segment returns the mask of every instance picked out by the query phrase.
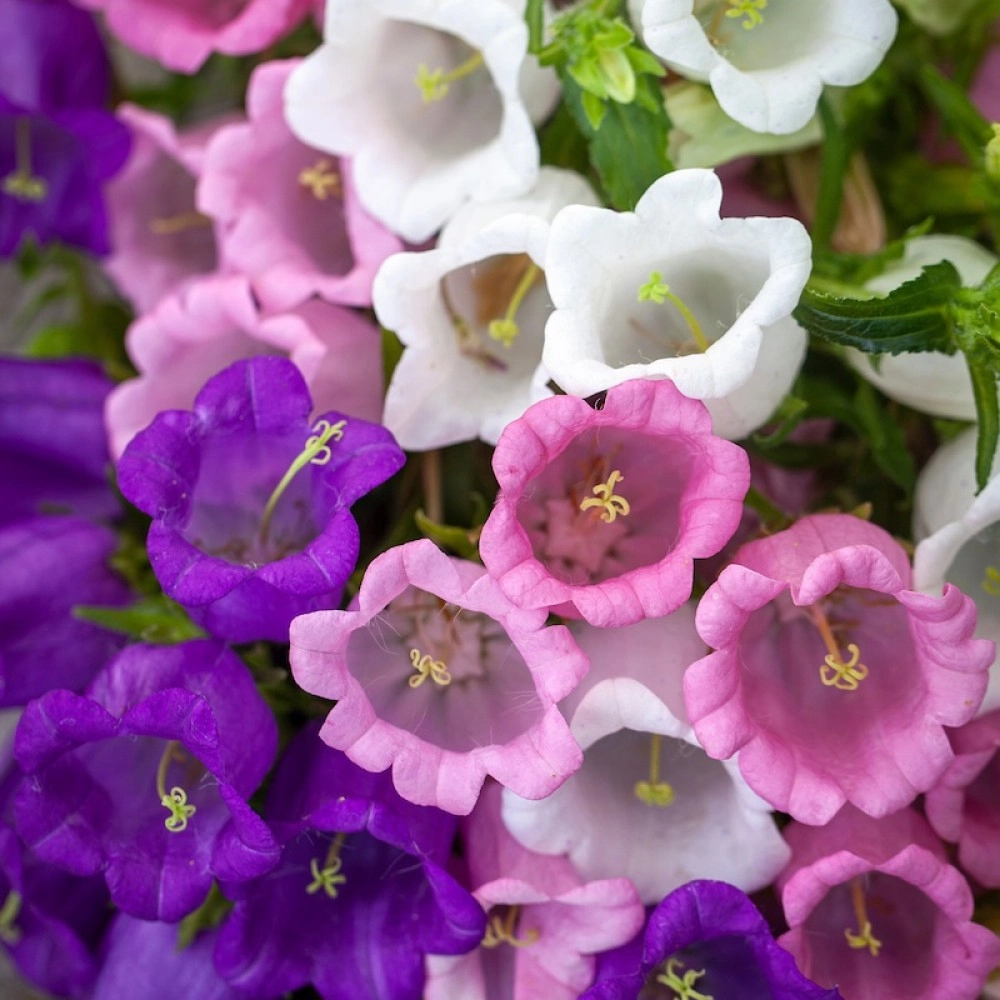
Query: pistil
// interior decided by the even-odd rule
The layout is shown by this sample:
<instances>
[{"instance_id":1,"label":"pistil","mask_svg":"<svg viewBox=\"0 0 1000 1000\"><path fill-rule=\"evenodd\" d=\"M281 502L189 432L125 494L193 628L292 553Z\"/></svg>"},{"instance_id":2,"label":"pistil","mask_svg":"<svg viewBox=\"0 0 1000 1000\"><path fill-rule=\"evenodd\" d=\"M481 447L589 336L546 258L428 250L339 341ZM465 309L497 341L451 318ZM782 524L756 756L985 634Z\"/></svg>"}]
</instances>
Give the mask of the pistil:
<instances>
[{"instance_id":1,"label":"pistil","mask_svg":"<svg viewBox=\"0 0 1000 1000\"><path fill-rule=\"evenodd\" d=\"M850 889L853 907L859 931L855 933L848 928L844 932L849 947L853 949L867 949L872 957L877 957L882 946L882 942L874 936L871 924L867 916L865 899L860 879L855 877L851 882Z\"/></svg>"},{"instance_id":2,"label":"pistil","mask_svg":"<svg viewBox=\"0 0 1000 1000\"><path fill-rule=\"evenodd\" d=\"M311 192L317 200L324 201L330 196L341 198L343 194L342 178L331 160L326 158L321 158L313 166L305 168L298 175L298 183Z\"/></svg>"},{"instance_id":3,"label":"pistil","mask_svg":"<svg viewBox=\"0 0 1000 1000\"><path fill-rule=\"evenodd\" d=\"M662 272L652 271L649 280L638 289L638 302L650 301L660 305L669 300L680 313L691 333L696 345L701 352L707 351L710 345L692 311L670 288L668 284L664 282Z\"/></svg>"},{"instance_id":4,"label":"pistil","mask_svg":"<svg viewBox=\"0 0 1000 1000\"><path fill-rule=\"evenodd\" d=\"M634 793L638 799L648 805L662 807L670 805L675 799L675 791L669 783L660 781L660 759L662 738L660 734L651 734L650 747L649 780L641 780L634 785Z\"/></svg>"},{"instance_id":5,"label":"pistil","mask_svg":"<svg viewBox=\"0 0 1000 1000\"><path fill-rule=\"evenodd\" d=\"M49 189L46 179L33 174L31 148L30 121L27 117L18 117L15 121L15 159L16 169L2 180L2 191L10 196L26 202L41 202L46 198Z\"/></svg>"},{"instance_id":6,"label":"pistil","mask_svg":"<svg viewBox=\"0 0 1000 1000\"><path fill-rule=\"evenodd\" d=\"M603 510L599 517L606 523L611 523L620 515L624 517L629 515L631 510L628 500L613 492L617 483L623 481L624 477L619 470L613 470L606 482L595 485L592 489L594 496L583 500L578 506L581 511L596 508Z\"/></svg>"},{"instance_id":7,"label":"pistil","mask_svg":"<svg viewBox=\"0 0 1000 1000\"><path fill-rule=\"evenodd\" d=\"M860 660L860 648L854 643L850 643L846 646L850 658L845 661L828 619L818 605L814 605L809 609L809 613L828 651L819 670L821 682L826 686L849 692L856 691L861 683L868 675L868 668Z\"/></svg>"},{"instance_id":8,"label":"pistil","mask_svg":"<svg viewBox=\"0 0 1000 1000\"><path fill-rule=\"evenodd\" d=\"M313 879L306 888L307 894L312 895L322 890L331 899L336 899L338 895L338 886L346 884L346 876L340 874L342 863L340 852L347 835L342 831L333 838L321 868L318 857L310 860L310 873Z\"/></svg>"},{"instance_id":9,"label":"pistil","mask_svg":"<svg viewBox=\"0 0 1000 1000\"><path fill-rule=\"evenodd\" d=\"M666 972L657 976L657 982L673 990L678 1000L715 1000L712 996L701 993L694 986L695 982L706 974L706 970L688 970L681 978L675 970L683 968L683 963L672 957L667 963Z\"/></svg>"},{"instance_id":10,"label":"pistil","mask_svg":"<svg viewBox=\"0 0 1000 1000\"><path fill-rule=\"evenodd\" d=\"M186 790L180 786L173 786L168 792L166 788L166 777L171 762L183 762L185 756L178 741L170 740L161 757L156 776L156 788L160 803L170 814L164 821L165 828L172 833L179 833L185 831L189 821L197 811L196 807L188 803Z\"/></svg>"},{"instance_id":11,"label":"pistil","mask_svg":"<svg viewBox=\"0 0 1000 1000\"><path fill-rule=\"evenodd\" d=\"M420 93L425 104L434 103L444 99L449 92L451 84L470 75L484 65L484 60L481 52L475 52L466 60L451 70L446 72L441 66L430 70L424 63L419 65L414 82Z\"/></svg>"}]
</instances>

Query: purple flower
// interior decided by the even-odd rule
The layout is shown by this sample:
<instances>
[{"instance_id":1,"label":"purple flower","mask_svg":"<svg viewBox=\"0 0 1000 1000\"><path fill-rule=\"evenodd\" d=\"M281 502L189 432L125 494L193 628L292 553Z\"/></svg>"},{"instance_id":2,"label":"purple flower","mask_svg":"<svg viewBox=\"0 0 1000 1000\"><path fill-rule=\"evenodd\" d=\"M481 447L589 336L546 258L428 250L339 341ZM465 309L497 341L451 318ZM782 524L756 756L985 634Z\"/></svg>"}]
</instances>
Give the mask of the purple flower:
<instances>
[{"instance_id":1,"label":"purple flower","mask_svg":"<svg viewBox=\"0 0 1000 1000\"><path fill-rule=\"evenodd\" d=\"M775 942L764 918L745 894L725 882L693 881L670 893L651 914L643 937L602 957L596 983L582 995L581 1000L637 1000L641 994L643 998L735 998L748 1000L839 1000L840 994L834 989L825 989L805 978L796 966L794 959Z\"/></svg>"},{"instance_id":2,"label":"purple flower","mask_svg":"<svg viewBox=\"0 0 1000 1000\"><path fill-rule=\"evenodd\" d=\"M128 602L129 589L106 565L117 544L113 531L75 517L34 517L0 528L0 706L22 705L55 687L81 691L121 645L121 639L71 614L74 604L119 605Z\"/></svg>"},{"instance_id":3,"label":"purple flower","mask_svg":"<svg viewBox=\"0 0 1000 1000\"><path fill-rule=\"evenodd\" d=\"M167 647L136 645L125 650L97 676L84 698L61 689L52 691L27 706L16 733L15 752L19 765L33 777L21 784L13 805L18 833L39 857L81 876L103 873L114 902L126 912L143 919L177 920L200 905L214 878L236 880L257 877L275 864L277 848L266 826L245 802L269 769L276 750L276 728L272 714L255 689L249 672L239 659L219 643L200 641Z\"/></svg>"},{"instance_id":4,"label":"purple flower","mask_svg":"<svg viewBox=\"0 0 1000 1000\"><path fill-rule=\"evenodd\" d=\"M423 995L425 954L461 954L478 946L485 929L485 916L479 904L444 871L457 821L436 809L411 805L397 796L387 775L367 773L324 745L311 727L293 741L276 771L265 813L284 848L277 868L265 877L235 888L236 906L219 933L215 963L225 979L252 995L280 995L311 983L326 1000L418 1000Z\"/></svg>"},{"instance_id":5,"label":"purple flower","mask_svg":"<svg viewBox=\"0 0 1000 1000\"><path fill-rule=\"evenodd\" d=\"M312 403L304 378L289 360L260 357L238 362L210 380L196 397L193 410L163 412L129 444L119 464L119 486L126 497L154 519L147 539L150 561L165 594L188 608L193 618L213 634L228 641L287 640L289 623L298 614L334 606L357 560L360 533L349 508L357 499L393 475L404 463L404 454L384 427L332 411L311 419Z\"/></svg>"},{"instance_id":6,"label":"purple flower","mask_svg":"<svg viewBox=\"0 0 1000 1000\"><path fill-rule=\"evenodd\" d=\"M0 525L39 513L71 513L90 518L111 518L121 510L108 476L109 459L102 405L113 384L95 364L79 361L39 361L0 357Z\"/></svg>"}]
</instances>

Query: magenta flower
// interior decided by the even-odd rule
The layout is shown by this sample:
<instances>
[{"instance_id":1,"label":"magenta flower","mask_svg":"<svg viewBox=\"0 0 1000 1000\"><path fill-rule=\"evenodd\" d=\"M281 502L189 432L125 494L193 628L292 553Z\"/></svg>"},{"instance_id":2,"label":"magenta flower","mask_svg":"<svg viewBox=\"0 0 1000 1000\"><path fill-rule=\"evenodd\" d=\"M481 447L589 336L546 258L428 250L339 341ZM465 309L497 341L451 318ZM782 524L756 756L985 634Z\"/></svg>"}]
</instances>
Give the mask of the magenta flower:
<instances>
[{"instance_id":1,"label":"magenta flower","mask_svg":"<svg viewBox=\"0 0 1000 1000\"><path fill-rule=\"evenodd\" d=\"M901 809L936 782L953 757L943 726L959 726L971 719L985 692L994 643L974 639L975 604L950 584L939 599L909 590L910 568L906 554L885 530L852 516L831 514L806 517L787 531L746 544L701 599L697 616L698 633L716 651L691 665L684 679L685 698L697 737L711 756L724 760L740 750L739 767L750 786L775 807L806 823L825 824L846 801L875 817Z\"/></svg>"},{"instance_id":2,"label":"magenta flower","mask_svg":"<svg viewBox=\"0 0 1000 1000\"><path fill-rule=\"evenodd\" d=\"M487 773L525 798L538 799L550 793L581 764L581 751L555 705L581 680L588 661L564 626L545 627L546 613L514 607L480 565L448 558L428 540L419 540L386 551L370 564L350 611L317 611L292 622L290 662L295 680L308 692L337 701L320 732L323 740L369 771L381 771L392 766L394 784L403 798L458 814L470 813Z\"/></svg>"},{"instance_id":3,"label":"magenta flower","mask_svg":"<svg viewBox=\"0 0 1000 1000\"><path fill-rule=\"evenodd\" d=\"M402 248L400 241L360 207L348 161L316 151L298 140L286 125L283 110L283 88L298 59L260 65L251 78L246 100L249 121L222 129L208 148L198 192L198 207L222 224L223 254L227 264L249 276L262 306L272 311L292 307L315 295L338 305L370 305L374 274L385 259Z\"/></svg>"},{"instance_id":4,"label":"magenta flower","mask_svg":"<svg viewBox=\"0 0 1000 1000\"><path fill-rule=\"evenodd\" d=\"M104 11L110 29L127 45L179 72L194 73L214 50L233 56L258 53L290 31L315 5L315 0L197 0L196 4L187 0L77 0L80 6Z\"/></svg>"},{"instance_id":5,"label":"magenta flower","mask_svg":"<svg viewBox=\"0 0 1000 1000\"><path fill-rule=\"evenodd\" d=\"M118 386L108 397L106 413L113 455L120 456L130 439L161 411L189 407L204 382L236 360L262 354L287 354L305 375L317 409L337 409L363 419L377 420L381 417L383 376L380 339L376 328L368 320L348 310L314 300L290 312L264 317L259 312L246 277L216 275L196 281L175 295L168 297L151 313L138 319L127 332L127 348L140 376Z\"/></svg>"},{"instance_id":6,"label":"magenta flower","mask_svg":"<svg viewBox=\"0 0 1000 1000\"><path fill-rule=\"evenodd\" d=\"M506 428L495 450L493 467L501 488L496 505L483 529L480 546L483 562L509 599L523 608L548 609L603 627L625 625L672 612L691 595L693 559L713 555L723 547L738 526L749 481L748 459L739 447L713 436L709 414L702 403L686 398L667 380L633 380L611 388L600 410L571 395L540 400Z\"/></svg>"},{"instance_id":7,"label":"magenta flower","mask_svg":"<svg viewBox=\"0 0 1000 1000\"><path fill-rule=\"evenodd\" d=\"M778 882L789 930L778 942L793 955L804 974L823 986L837 986L848 1000L884 1000L889 997L910 1000L976 1000L989 972L1000 963L1000 939L986 928L972 922L973 902L971 890L958 871L947 863L943 849L923 818L910 808L881 819L872 819L848 805L827 826L816 828L793 823L784 830L794 857Z\"/></svg>"},{"instance_id":8,"label":"magenta flower","mask_svg":"<svg viewBox=\"0 0 1000 1000\"><path fill-rule=\"evenodd\" d=\"M1000 711L994 711L949 734L956 757L936 786L927 793L925 804L927 817L935 831L945 840L957 843L959 865L981 884L990 888L1000 888L1000 738Z\"/></svg>"}]
</instances>

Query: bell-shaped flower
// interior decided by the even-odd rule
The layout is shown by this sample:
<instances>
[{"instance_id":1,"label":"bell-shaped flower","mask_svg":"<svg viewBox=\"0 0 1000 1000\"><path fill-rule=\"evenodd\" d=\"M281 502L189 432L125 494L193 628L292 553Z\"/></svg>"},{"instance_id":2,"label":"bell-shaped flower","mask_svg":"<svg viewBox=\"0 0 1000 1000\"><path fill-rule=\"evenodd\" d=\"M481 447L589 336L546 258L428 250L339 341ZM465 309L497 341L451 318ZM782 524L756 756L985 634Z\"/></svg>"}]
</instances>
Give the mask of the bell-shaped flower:
<instances>
[{"instance_id":1,"label":"bell-shaped flower","mask_svg":"<svg viewBox=\"0 0 1000 1000\"><path fill-rule=\"evenodd\" d=\"M313 403L301 372L285 358L261 357L237 362L208 381L199 393L191 411L166 411L132 440L118 464L118 482L124 496L153 518L146 543L151 565L166 595L187 608L193 619L213 635L231 642L287 641L289 623L296 615L339 604L342 587L355 568L360 544L359 529L349 509L356 500L393 476L406 458L385 428L334 410L313 415Z\"/></svg>"},{"instance_id":2,"label":"bell-shaped flower","mask_svg":"<svg viewBox=\"0 0 1000 1000\"><path fill-rule=\"evenodd\" d=\"M691 596L693 560L718 553L738 527L749 482L749 462L741 448L711 435L710 417L702 404L686 398L667 380L634 380L611 388L600 410L573 396L556 396L538 402L505 429L494 454L493 468L501 489L480 538L481 559L506 595L521 607L549 609L602 627L624 625L671 612Z\"/></svg>"},{"instance_id":3,"label":"bell-shaped flower","mask_svg":"<svg viewBox=\"0 0 1000 1000\"><path fill-rule=\"evenodd\" d=\"M1000 461L994 456L994 473L984 489L977 494L975 469L976 429L971 428L938 449L919 475L914 501L914 538L918 543L914 557L914 588L936 595L950 583L966 592L977 604L977 635L1000 643ZM986 695L980 707L980 714L1000 708L1000 670L994 662Z\"/></svg>"},{"instance_id":4,"label":"bell-shaped flower","mask_svg":"<svg viewBox=\"0 0 1000 1000\"><path fill-rule=\"evenodd\" d=\"M851 515L828 514L806 517L787 530L746 544L703 596L697 611L698 632L715 652L691 665L684 679L685 700L698 739L712 757L725 760L739 751L739 767L750 786L775 807L806 823L826 824L846 801L873 816L883 816L905 806L939 779L953 757L944 726L961 726L973 716L985 692L994 643L973 638L976 605L957 588L948 584L940 598L910 590L910 564L902 547L883 529Z\"/></svg>"},{"instance_id":5,"label":"bell-shaped flower","mask_svg":"<svg viewBox=\"0 0 1000 1000\"><path fill-rule=\"evenodd\" d=\"M315 0L202 0L195 3L183 0L79 0L80 6L103 12L110 30L129 47L160 62L169 69L183 73L194 73L213 51L230 55L246 55L261 52L296 26L314 6Z\"/></svg>"},{"instance_id":6,"label":"bell-shaped flower","mask_svg":"<svg viewBox=\"0 0 1000 1000\"><path fill-rule=\"evenodd\" d=\"M475 948L483 936L486 921L480 905L446 871L457 820L439 810L411 805L396 794L388 775L371 775L322 743L312 725L296 735L279 764L269 790L265 814L283 848L277 869L253 882L225 887L236 905L220 929L215 952L216 969L244 996L279 997L312 983L323 1000L422 1000L426 954L457 955Z\"/></svg>"},{"instance_id":7,"label":"bell-shaped flower","mask_svg":"<svg viewBox=\"0 0 1000 1000\"><path fill-rule=\"evenodd\" d=\"M115 904L125 912L146 920L176 921L201 905L214 878L239 881L270 871L277 859L277 846L263 821L246 804L270 767L276 752L277 731L273 716L244 664L220 643L197 641L171 646L131 645L97 676L84 697L55 689L29 704L21 718L15 738L15 758L29 777L19 785L14 802L16 828L23 841L39 858L79 876L103 875Z\"/></svg>"},{"instance_id":8,"label":"bell-shaped flower","mask_svg":"<svg viewBox=\"0 0 1000 1000\"><path fill-rule=\"evenodd\" d=\"M626 878L584 882L566 859L542 856L524 848L505 830L501 818L501 789L492 782L485 787L477 805L463 828L464 858L470 886L488 916L487 929L478 950L457 958L428 957L427 1000L576 1000L594 979L595 954L627 943L644 924L645 912L634 887Z\"/></svg>"},{"instance_id":9,"label":"bell-shaped flower","mask_svg":"<svg viewBox=\"0 0 1000 1000\"><path fill-rule=\"evenodd\" d=\"M844 356L858 373L887 396L924 413L959 420L976 420L976 411L971 380L964 354L960 352L949 355L932 351L886 355L869 355L849 347ZM889 263L881 274L866 283L867 290L885 295L903 283L919 276L923 268L946 260L955 265L965 286L977 286L998 262L997 256L970 239L956 235L937 234L917 237L907 241L902 259Z\"/></svg>"},{"instance_id":10,"label":"bell-shaped flower","mask_svg":"<svg viewBox=\"0 0 1000 1000\"><path fill-rule=\"evenodd\" d=\"M709 82L722 108L737 122L757 132L790 133L804 127L814 113L824 85L846 87L862 82L877 68L895 37L898 18L889 0L797 0L793 4L764 0L630 0L633 17L650 49L677 72L692 79Z\"/></svg>"},{"instance_id":11,"label":"bell-shaped flower","mask_svg":"<svg viewBox=\"0 0 1000 1000\"><path fill-rule=\"evenodd\" d=\"M259 312L248 280L243 276L212 276L199 280L161 302L154 311L140 318L129 328L125 345L140 376L120 384L109 396L106 411L113 455L120 455L134 435L152 422L159 411L190 407L199 389L209 378L237 360L263 354L284 354L292 359L305 376L316 405L321 409L334 408L366 420L378 420L381 414L383 376L380 338L377 329L365 318L349 310L314 300L286 313L263 316Z\"/></svg>"},{"instance_id":12,"label":"bell-shaped flower","mask_svg":"<svg viewBox=\"0 0 1000 1000\"><path fill-rule=\"evenodd\" d=\"M596 197L585 179L569 171L545 167L533 189L520 199L462 206L445 227L434 250L396 255L383 264L374 286L374 305L381 324L395 332L406 348L394 372L385 401L385 422L406 450L424 450L476 438L495 444L504 427L538 400L550 396L548 372L541 363L543 330L552 306L546 287L544 272L549 223L560 209L572 203L597 204Z\"/></svg>"},{"instance_id":13,"label":"bell-shaped flower","mask_svg":"<svg viewBox=\"0 0 1000 1000\"><path fill-rule=\"evenodd\" d=\"M248 121L222 128L207 148L198 188L198 209L220 223L222 254L227 266L249 276L263 309L275 311L293 307L315 295L338 305L371 305L371 285L376 271L385 258L401 249L400 241L361 209L349 163L325 155L301 143L289 130L283 115L283 89L298 60L263 63L251 77L246 98Z\"/></svg>"},{"instance_id":14,"label":"bell-shaped flower","mask_svg":"<svg viewBox=\"0 0 1000 1000\"><path fill-rule=\"evenodd\" d=\"M988 974L1000 963L1000 938L972 920L973 900L969 886L956 869L947 863L945 852L924 819L910 808L876 820L848 805L823 828L792 823L783 831L793 849L793 860L778 882L789 931L778 940L795 958L803 973L824 986L837 986L846 998L861 1000L904 997L908 1000L977 1000Z\"/></svg>"},{"instance_id":15,"label":"bell-shaped flower","mask_svg":"<svg viewBox=\"0 0 1000 1000\"><path fill-rule=\"evenodd\" d=\"M112 252L102 267L139 314L150 312L166 295L176 291L192 278L214 272L219 262L217 226L213 219L196 210L196 183L202 167L207 142L222 122L216 121L179 133L170 119L129 103L118 107L117 116L132 132L132 150L122 172L107 186L107 202L110 219Z\"/></svg>"},{"instance_id":16,"label":"bell-shaped flower","mask_svg":"<svg viewBox=\"0 0 1000 1000\"><path fill-rule=\"evenodd\" d=\"M598 629L576 622L570 628L592 665L587 677L561 706L584 753L583 765L557 791L536 803L505 794L504 819L512 834L526 847L545 854L565 854L586 879L626 877L632 880L646 905L660 901L665 894L695 877L721 878L751 892L767 885L788 861L788 852L772 819L770 807L747 788L734 762L713 762L696 743L683 705L682 676L688 665L705 652L695 630L693 608L685 604L672 615L619 629Z\"/></svg>"},{"instance_id":17,"label":"bell-shaped flower","mask_svg":"<svg viewBox=\"0 0 1000 1000\"><path fill-rule=\"evenodd\" d=\"M480 565L446 557L431 541L418 540L381 553L369 566L349 611L319 611L292 622L290 660L295 681L308 692L337 701L320 732L323 739L365 769L381 772L392 765L394 785L403 799L460 814L471 812L487 774L526 798L546 797L580 765L581 753L555 703L574 689L587 668L587 659L564 626L545 626L546 611L521 609L512 604Z\"/></svg>"},{"instance_id":18,"label":"bell-shaped flower","mask_svg":"<svg viewBox=\"0 0 1000 1000\"><path fill-rule=\"evenodd\" d=\"M637 377L669 378L684 395L707 403L716 433L734 440L764 424L790 388L805 353L806 335L791 316L811 270L811 242L802 224L787 218L719 218L723 187L712 170L676 170L653 183L630 213L577 205L561 210L552 224L546 260L546 283L555 308L546 325L543 359L553 378L566 392L584 397Z\"/></svg>"},{"instance_id":19,"label":"bell-shaped flower","mask_svg":"<svg viewBox=\"0 0 1000 1000\"><path fill-rule=\"evenodd\" d=\"M701 880L685 883L665 898L650 915L643 935L621 948L600 957L597 982L581 996L581 1000L645 1000L649 998L701 1000L754 997L770 1000L841 1000L837 990L821 988L801 974L792 957L776 943L764 917L744 893L724 882Z\"/></svg>"},{"instance_id":20,"label":"bell-shaped flower","mask_svg":"<svg viewBox=\"0 0 1000 1000\"><path fill-rule=\"evenodd\" d=\"M555 75L527 57L528 32L523 17L525 0L482 0L465 4L442 0L367 0L363 3L327 3L324 44L293 73L286 90L286 115L292 131L307 144L323 151L352 157L358 196L369 212L411 243L426 240L467 200L488 201L515 197L531 189L539 170L539 150L533 126L550 112L559 94Z\"/></svg>"}]
</instances>

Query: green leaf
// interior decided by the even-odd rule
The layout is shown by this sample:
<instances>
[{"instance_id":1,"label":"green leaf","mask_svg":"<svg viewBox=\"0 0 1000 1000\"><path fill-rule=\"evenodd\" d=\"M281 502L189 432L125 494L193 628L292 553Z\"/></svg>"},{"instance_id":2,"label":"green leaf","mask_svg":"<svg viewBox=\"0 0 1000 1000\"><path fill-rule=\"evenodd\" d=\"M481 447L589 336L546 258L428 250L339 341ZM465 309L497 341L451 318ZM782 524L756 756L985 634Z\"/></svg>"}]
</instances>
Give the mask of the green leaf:
<instances>
[{"instance_id":1,"label":"green leaf","mask_svg":"<svg viewBox=\"0 0 1000 1000\"><path fill-rule=\"evenodd\" d=\"M765 435L753 434L753 443L762 450L768 450L783 444L804 419L809 407L807 401L792 395L787 395L770 420L778 424L775 430Z\"/></svg>"},{"instance_id":2,"label":"green leaf","mask_svg":"<svg viewBox=\"0 0 1000 1000\"><path fill-rule=\"evenodd\" d=\"M600 129L607 112L607 104L589 90L582 90L580 96L581 106L591 129L595 132Z\"/></svg>"},{"instance_id":3,"label":"green leaf","mask_svg":"<svg viewBox=\"0 0 1000 1000\"><path fill-rule=\"evenodd\" d=\"M478 529L469 529L453 526L438 524L428 518L420 508L414 514L415 522L422 534L444 548L449 549L463 558L474 560L479 560L478 547L474 538L478 537Z\"/></svg>"},{"instance_id":4,"label":"green leaf","mask_svg":"<svg viewBox=\"0 0 1000 1000\"><path fill-rule=\"evenodd\" d=\"M204 637L205 633L192 622L181 607L161 594L144 599L126 608L78 605L72 609L74 617L96 624L110 631L125 634L145 642L168 645Z\"/></svg>"},{"instance_id":5,"label":"green leaf","mask_svg":"<svg viewBox=\"0 0 1000 1000\"><path fill-rule=\"evenodd\" d=\"M952 264L943 261L924 268L919 276L903 284L884 297L850 298L823 293L807 287L793 315L797 321L811 333L833 343L854 347L867 352L896 354L904 352L939 351L950 354L957 350L950 307L955 294L961 286L960 276Z\"/></svg>"},{"instance_id":6,"label":"green leaf","mask_svg":"<svg viewBox=\"0 0 1000 1000\"><path fill-rule=\"evenodd\" d=\"M529 34L529 53L538 54L543 46L544 38L544 0L527 0L525 16Z\"/></svg>"},{"instance_id":7,"label":"green leaf","mask_svg":"<svg viewBox=\"0 0 1000 1000\"><path fill-rule=\"evenodd\" d=\"M390 384L394 371L402 356L404 347L394 332L381 327L381 343L384 380L386 385Z\"/></svg>"},{"instance_id":8,"label":"green leaf","mask_svg":"<svg viewBox=\"0 0 1000 1000\"><path fill-rule=\"evenodd\" d=\"M993 136L992 129L963 89L947 78L934 65L926 64L920 68L919 79L925 94L941 116L948 131L954 136L972 164L978 166L982 165L986 145Z\"/></svg>"},{"instance_id":9,"label":"green leaf","mask_svg":"<svg viewBox=\"0 0 1000 1000\"><path fill-rule=\"evenodd\" d=\"M209 893L204 902L195 910L182 919L178 925L178 934L177 951L183 950L192 944L200 932L217 927L231 910L233 905L219 890L217 883L213 882Z\"/></svg>"},{"instance_id":10,"label":"green leaf","mask_svg":"<svg viewBox=\"0 0 1000 1000\"><path fill-rule=\"evenodd\" d=\"M998 370L995 360L982 351L968 351L966 357L972 383L977 416L976 469L977 492L984 488L990 477L1000 435L1000 406L997 393L997 380Z\"/></svg>"},{"instance_id":11,"label":"green leaf","mask_svg":"<svg viewBox=\"0 0 1000 1000\"><path fill-rule=\"evenodd\" d=\"M823 251L829 247L841 210L844 182L854 147L839 124L827 97L823 95L819 100L818 109L823 131L823 142L821 146L819 182L812 233L813 246Z\"/></svg>"},{"instance_id":12,"label":"green leaf","mask_svg":"<svg viewBox=\"0 0 1000 1000\"><path fill-rule=\"evenodd\" d=\"M565 104L560 104L555 113L539 134L541 164L574 170L578 173L586 174L590 168L587 142Z\"/></svg>"},{"instance_id":13,"label":"green leaf","mask_svg":"<svg viewBox=\"0 0 1000 1000\"><path fill-rule=\"evenodd\" d=\"M665 76L667 72L665 67L651 53L631 45L626 51L626 55L636 74L649 74L659 77Z\"/></svg>"},{"instance_id":14,"label":"green leaf","mask_svg":"<svg viewBox=\"0 0 1000 1000\"><path fill-rule=\"evenodd\" d=\"M599 63L596 59L588 59L583 61L575 62L567 67L568 74L583 91L603 100L609 97L606 81Z\"/></svg>"},{"instance_id":15,"label":"green leaf","mask_svg":"<svg viewBox=\"0 0 1000 1000\"><path fill-rule=\"evenodd\" d=\"M884 272L889 265L903 258L908 241L928 234L933 228L934 218L927 218L917 225L911 227L898 239L890 241L882 248L871 253L858 253L823 251L814 253L812 282L818 275L848 285L861 286Z\"/></svg>"}]
</instances>

